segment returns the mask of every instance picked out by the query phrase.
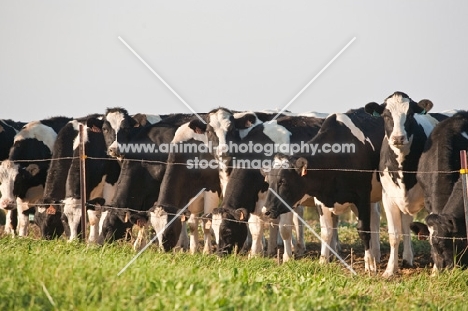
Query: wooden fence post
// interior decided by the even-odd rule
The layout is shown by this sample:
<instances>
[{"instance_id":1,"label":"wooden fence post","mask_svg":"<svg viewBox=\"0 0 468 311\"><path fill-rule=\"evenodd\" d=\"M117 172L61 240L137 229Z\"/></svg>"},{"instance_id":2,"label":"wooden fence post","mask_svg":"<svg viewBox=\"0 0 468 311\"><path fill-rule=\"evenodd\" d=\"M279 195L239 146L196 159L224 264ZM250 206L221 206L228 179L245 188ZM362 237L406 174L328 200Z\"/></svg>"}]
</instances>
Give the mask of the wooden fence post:
<instances>
[{"instance_id":1,"label":"wooden fence post","mask_svg":"<svg viewBox=\"0 0 468 311\"><path fill-rule=\"evenodd\" d=\"M80 138L79 147L80 169L80 186L81 208L81 240L86 242L86 218L87 214L86 209L86 183L85 164L86 154L85 156L84 128L83 124L79 124L79 132Z\"/></svg>"},{"instance_id":2,"label":"wooden fence post","mask_svg":"<svg viewBox=\"0 0 468 311\"><path fill-rule=\"evenodd\" d=\"M467 236L468 238L468 185L467 181L468 173L467 158L467 154L466 150L461 150L460 153L460 161L461 165L460 174L460 178L462 178L462 188L464 205L465 217L465 222L466 226Z\"/></svg>"}]
</instances>

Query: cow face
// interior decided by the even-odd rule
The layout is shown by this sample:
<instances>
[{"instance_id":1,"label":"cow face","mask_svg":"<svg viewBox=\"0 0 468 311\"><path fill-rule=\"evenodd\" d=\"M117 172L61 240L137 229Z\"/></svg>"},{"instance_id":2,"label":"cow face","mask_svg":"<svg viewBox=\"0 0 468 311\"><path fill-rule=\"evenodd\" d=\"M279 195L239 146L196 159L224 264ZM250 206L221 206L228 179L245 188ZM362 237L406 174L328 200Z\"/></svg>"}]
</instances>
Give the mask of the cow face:
<instances>
[{"instance_id":1,"label":"cow face","mask_svg":"<svg viewBox=\"0 0 468 311\"><path fill-rule=\"evenodd\" d=\"M273 167L266 175L266 180L268 183L270 188L278 194L288 205L292 207L304 197L305 193L305 183L304 179L307 173L307 160L301 157L299 158L280 156L275 156ZM275 219L281 214L290 212L289 208L283 204L275 194L270 191L267 195L264 212L268 217Z\"/></svg>"},{"instance_id":2,"label":"cow face","mask_svg":"<svg viewBox=\"0 0 468 311\"><path fill-rule=\"evenodd\" d=\"M128 113L125 109L121 108L112 108L107 110L102 126L102 130L106 144L107 148L107 152L109 156L116 157L120 157L121 155L118 148L118 143L126 143L131 139L129 138L131 129L137 125L136 121L128 115Z\"/></svg>"},{"instance_id":3,"label":"cow face","mask_svg":"<svg viewBox=\"0 0 468 311\"><path fill-rule=\"evenodd\" d=\"M129 221L127 213L113 210L109 210L103 212L100 219L99 226L99 231L100 233L98 238L97 243L101 245L105 243L110 243L116 240L123 239L126 235L127 231L132 228L133 224Z\"/></svg>"},{"instance_id":4,"label":"cow face","mask_svg":"<svg viewBox=\"0 0 468 311\"><path fill-rule=\"evenodd\" d=\"M426 114L433 106L432 102L426 99L422 100L418 103L414 102L409 96L401 92L396 92L389 96L381 106L374 102L367 104L365 107L365 111L376 116L382 116L384 120L385 132L386 137L390 146L397 149L401 149L406 148L410 145L413 138L414 127L418 124L414 120L415 114Z\"/></svg>"},{"instance_id":5,"label":"cow face","mask_svg":"<svg viewBox=\"0 0 468 311\"><path fill-rule=\"evenodd\" d=\"M438 269L451 268L460 261L466 261L466 252L467 250L466 245L466 240L459 239L464 236L459 232L456 220L452 216L441 214L442 215L432 214L426 217L426 221L430 233L429 238L431 246L431 253L435 264ZM464 231L465 227L461 230Z\"/></svg>"},{"instance_id":6,"label":"cow face","mask_svg":"<svg viewBox=\"0 0 468 311\"><path fill-rule=\"evenodd\" d=\"M212 219L212 229L213 229L218 247L218 255L231 254L235 246L237 246L237 253L241 250L247 237L247 223L248 213L245 208L240 208L235 210L226 208L215 208L211 213L205 216Z\"/></svg>"},{"instance_id":7,"label":"cow face","mask_svg":"<svg viewBox=\"0 0 468 311\"><path fill-rule=\"evenodd\" d=\"M4 209L10 210L16 207L16 199L13 193L15 181L19 171L19 165L9 160L6 160L1 163L0 168L0 190L1 194L0 203L0 207Z\"/></svg>"},{"instance_id":8,"label":"cow face","mask_svg":"<svg viewBox=\"0 0 468 311\"><path fill-rule=\"evenodd\" d=\"M37 179L41 169L37 164L30 164L25 167L23 167L8 160L4 160L0 166L0 191L2 195L0 203L0 207L9 210L16 207L16 197L25 198L28 190L31 186L38 186L38 182Z\"/></svg>"},{"instance_id":9,"label":"cow face","mask_svg":"<svg viewBox=\"0 0 468 311\"><path fill-rule=\"evenodd\" d=\"M197 134L206 134L207 141L211 142L217 158L227 155L228 142L234 140L236 136L233 113L227 109L223 108L219 108L210 112L207 117L207 124L205 124L198 119L190 121L189 127Z\"/></svg>"},{"instance_id":10,"label":"cow face","mask_svg":"<svg viewBox=\"0 0 468 311\"><path fill-rule=\"evenodd\" d=\"M173 219L177 213L177 208L154 206L148 211L150 220L151 223L158 236L159 244L165 251L169 251L176 246L182 229L182 225L181 221L186 219L190 213L187 212L177 219Z\"/></svg>"},{"instance_id":11,"label":"cow face","mask_svg":"<svg viewBox=\"0 0 468 311\"><path fill-rule=\"evenodd\" d=\"M57 211L54 207L50 206L49 208L41 207L37 207L35 213L34 220L36 224L40 229L42 238L48 240L60 237L63 233L65 231L64 224L62 221L62 213Z\"/></svg>"}]
</instances>

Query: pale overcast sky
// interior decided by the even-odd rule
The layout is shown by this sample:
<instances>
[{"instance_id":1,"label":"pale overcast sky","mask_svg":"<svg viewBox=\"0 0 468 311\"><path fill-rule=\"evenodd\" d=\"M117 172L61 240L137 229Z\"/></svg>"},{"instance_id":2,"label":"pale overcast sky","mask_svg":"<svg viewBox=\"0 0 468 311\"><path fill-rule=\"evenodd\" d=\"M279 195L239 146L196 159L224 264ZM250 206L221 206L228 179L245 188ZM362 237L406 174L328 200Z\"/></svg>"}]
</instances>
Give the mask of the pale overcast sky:
<instances>
[{"instance_id":1,"label":"pale overcast sky","mask_svg":"<svg viewBox=\"0 0 468 311\"><path fill-rule=\"evenodd\" d=\"M354 36L356 39L288 109L294 111L342 112L362 106L371 101L379 102L396 90L406 92L415 100L429 97L434 103L434 111L453 109L467 109L466 98L468 66L468 1L305 1L12 1L0 0L0 118L28 121L59 115L79 117L90 113L103 113L107 107L121 106L133 113L141 112L156 114L190 111L117 39L120 35L190 105L199 113L221 106L237 110L282 109Z\"/></svg>"}]
</instances>

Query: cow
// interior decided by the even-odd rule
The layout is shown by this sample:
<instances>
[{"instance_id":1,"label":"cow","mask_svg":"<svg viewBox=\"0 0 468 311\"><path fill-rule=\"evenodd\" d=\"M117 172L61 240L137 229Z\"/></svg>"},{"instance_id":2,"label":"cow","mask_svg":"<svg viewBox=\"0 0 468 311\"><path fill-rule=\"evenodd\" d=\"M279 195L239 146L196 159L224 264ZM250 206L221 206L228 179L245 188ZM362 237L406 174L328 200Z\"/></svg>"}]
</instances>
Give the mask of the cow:
<instances>
[{"instance_id":1,"label":"cow","mask_svg":"<svg viewBox=\"0 0 468 311\"><path fill-rule=\"evenodd\" d=\"M10 149L12 146L14 141L14 137L26 123L22 122L18 122L8 119L0 119L0 161L8 159ZM15 234L17 223L17 218L16 209L6 211L6 219L5 228L4 232L8 234Z\"/></svg>"},{"instance_id":2,"label":"cow","mask_svg":"<svg viewBox=\"0 0 468 311\"><path fill-rule=\"evenodd\" d=\"M240 243L244 230L236 216L244 216L245 212L241 212L243 207L247 212L249 230L252 236L252 244L249 256L255 256L261 253L263 249L262 240L263 235L262 210L268 187L259 168L248 167L256 161L269 165L273 156L272 150L263 154L259 153L241 153L233 154L238 165L234 165L222 205L222 212L215 210L211 215L216 239L219 245L218 250L222 253L230 253L235 245L227 241L236 238L236 244ZM259 120L254 112L247 112L240 116L235 114L235 119L247 118L251 119L251 126L240 130L241 144L248 145L262 145L262 149L266 147L281 146L286 146L290 143L298 143L306 141L316 135L323 120L315 118L284 116L271 123L264 123ZM279 226L281 235L284 240L285 252L283 258L284 262L292 257L291 243L292 213L280 216ZM305 247L300 228L296 228L299 236L296 248L296 253L304 252ZM272 255L276 238L274 230L270 230L270 240L268 244L268 254ZM235 237L236 232L239 232L240 237ZM238 245L238 249L243 247Z\"/></svg>"},{"instance_id":3,"label":"cow","mask_svg":"<svg viewBox=\"0 0 468 311\"><path fill-rule=\"evenodd\" d=\"M429 214L425 219L427 226L421 223L413 224L413 227L419 228L418 232L429 233L429 239L431 246L431 252L434 263L434 273L440 269L450 268L456 265L466 266L468 262L466 235L466 227L464 211L462 182L459 171L460 165L460 150L468 150L468 112L463 111L439 123L434 129L427 140L418 165L418 172L416 176L424 192L424 206Z\"/></svg>"},{"instance_id":4,"label":"cow","mask_svg":"<svg viewBox=\"0 0 468 311\"><path fill-rule=\"evenodd\" d=\"M44 186L52 152L54 143L58 132L71 119L66 117L55 117L53 118L30 122L26 125L14 136L14 143L10 150L8 159L3 161L0 167L0 190L2 194L0 206L8 210L17 208L18 212L18 236L26 236L28 232L29 216L24 211L28 210L32 205L42 198Z\"/></svg>"},{"instance_id":5,"label":"cow","mask_svg":"<svg viewBox=\"0 0 468 311\"><path fill-rule=\"evenodd\" d=\"M361 109L344 113L338 113L328 116L323 123L317 135L307 143L318 147L317 152L297 153L292 155L276 154L273 167L269 172L265 172L266 180L269 184L270 190L267 195L265 205L265 213L274 219L279 215L290 211L276 195L280 196L291 208L307 196L312 196L316 198L326 206L340 209L351 204L356 207L358 219L358 232L364 246L365 252L364 258L366 271L376 272L378 257L378 243L371 239L371 202L380 202L381 192L380 185L377 181L375 172L378 168L380 148L383 136L383 123L381 119L373 118Z\"/></svg>"},{"instance_id":6,"label":"cow","mask_svg":"<svg viewBox=\"0 0 468 311\"><path fill-rule=\"evenodd\" d=\"M383 104L372 102L365 106L365 110L370 114L374 115L383 120L383 126L385 133L380 151L380 159L379 168L383 191L382 200L388 223L390 250L390 257L383 277L389 277L398 271L398 248L399 242L402 236L404 245L402 267L413 267L413 251L411 243L410 226L414 214L420 211L424 205L424 195L421 186L416 179L416 172L418 168L418 163L424 148L425 143L429 135L438 122L447 117L443 115L427 115L434 105L430 100L424 99L417 103L406 94L402 92L395 92L386 98Z\"/></svg>"},{"instance_id":7,"label":"cow","mask_svg":"<svg viewBox=\"0 0 468 311\"><path fill-rule=\"evenodd\" d=\"M141 224L146 224L146 211L158 197L158 192L162 177L157 171L164 171L165 167L162 162L166 161L168 155L163 153L143 152L131 154L131 150L124 150L128 144L149 144L154 147L162 143L169 143L177 127L189 121L195 117L191 114L175 114L163 115L156 124L137 125L125 109L121 108L108 108L104 120L103 131L109 155L122 159L122 169L116 189L117 197L106 207L100 222L102 233L99 238L99 243L109 242L123 237L126 229L130 228L134 222ZM142 226L138 237L133 247L138 248L142 246ZM144 181L153 186L137 186L135 180ZM145 211L145 213L129 213L129 207L134 210ZM137 197L137 200L130 200Z\"/></svg>"},{"instance_id":8,"label":"cow","mask_svg":"<svg viewBox=\"0 0 468 311\"><path fill-rule=\"evenodd\" d=\"M105 208L99 224L101 232L98 243L122 238L123 230L118 230L117 225L131 227L135 222L140 228L138 237L134 244L135 249L141 248L144 243L144 226L147 221L147 212L158 198L160 184L163 178L168 154L164 152L137 150L123 150L124 143L128 146L140 146L144 145L155 148L162 145L168 145L173 138L180 120L185 120L186 116L182 114L179 119L174 115L167 121L135 129L125 129L129 135L117 144L121 148L116 152L111 151L110 145L107 152L114 155L118 154L121 158L121 173L116 184L115 195ZM107 144L114 142L110 139L106 139Z\"/></svg>"},{"instance_id":9,"label":"cow","mask_svg":"<svg viewBox=\"0 0 468 311\"><path fill-rule=\"evenodd\" d=\"M81 191L80 160L79 145L81 140L83 141L86 155L85 164L86 185L85 192L86 198L88 203L87 212L90 228L88 242L96 242L99 235L99 217L101 210L100 205L111 200L114 196L115 192L115 185L120 175L120 166L116 159L107 157L107 148L102 131L102 117L90 118L85 120L83 128L83 138L79 132L78 133L80 122L75 120L71 122L76 134L73 140L73 157L66 177L63 213L67 220L70 231L69 241L76 239L80 233L81 211L81 206L82 202ZM100 204L90 204L89 201Z\"/></svg>"}]
</instances>

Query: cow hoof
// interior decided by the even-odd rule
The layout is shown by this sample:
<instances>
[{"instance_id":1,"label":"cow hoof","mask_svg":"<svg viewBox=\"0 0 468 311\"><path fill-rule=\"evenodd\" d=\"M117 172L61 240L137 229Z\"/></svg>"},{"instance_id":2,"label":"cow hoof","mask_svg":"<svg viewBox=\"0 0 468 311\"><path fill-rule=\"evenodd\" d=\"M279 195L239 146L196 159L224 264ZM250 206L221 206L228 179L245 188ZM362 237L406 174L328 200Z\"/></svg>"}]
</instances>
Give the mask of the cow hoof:
<instances>
[{"instance_id":1,"label":"cow hoof","mask_svg":"<svg viewBox=\"0 0 468 311\"><path fill-rule=\"evenodd\" d=\"M394 276L394 273L390 271L385 271L382 276L383 278L388 279Z\"/></svg>"},{"instance_id":2,"label":"cow hoof","mask_svg":"<svg viewBox=\"0 0 468 311\"><path fill-rule=\"evenodd\" d=\"M413 268L413 264L406 260L403 260L401 266L401 268Z\"/></svg>"},{"instance_id":3,"label":"cow hoof","mask_svg":"<svg viewBox=\"0 0 468 311\"><path fill-rule=\"evenodd\" d=\"M328 264L329 262L328 258L325 256L321 256L319 260L319 263L322 264Z\"/></svg>"}]
</instances>

